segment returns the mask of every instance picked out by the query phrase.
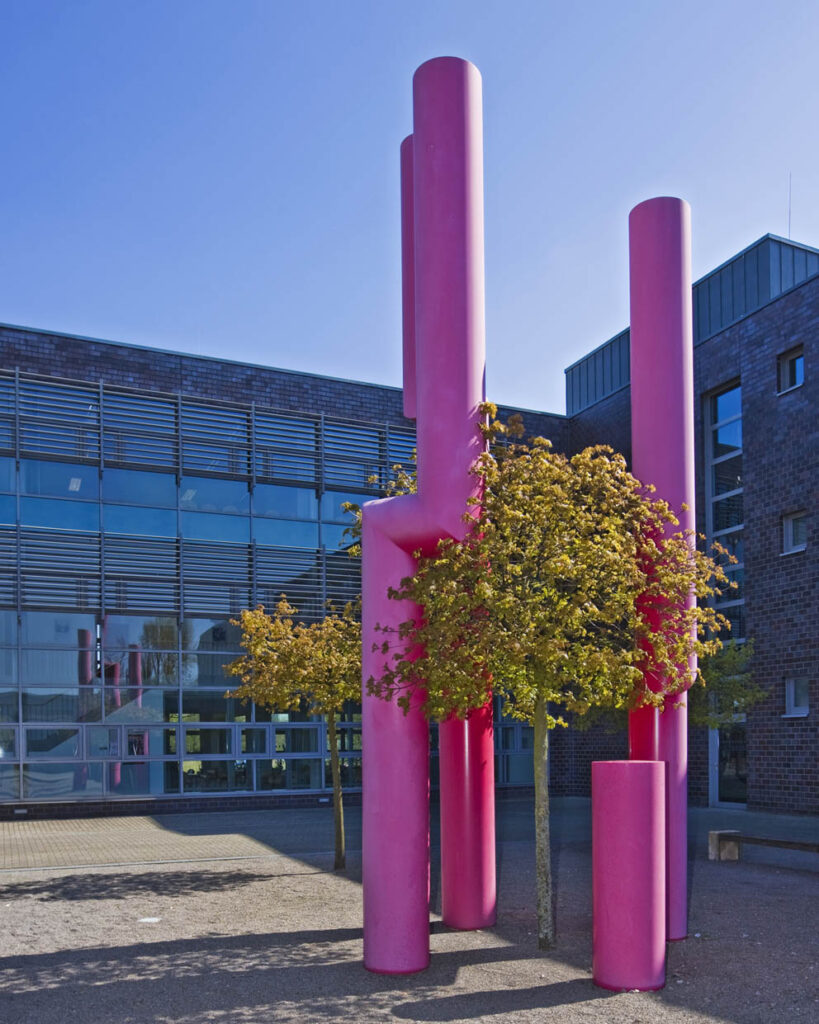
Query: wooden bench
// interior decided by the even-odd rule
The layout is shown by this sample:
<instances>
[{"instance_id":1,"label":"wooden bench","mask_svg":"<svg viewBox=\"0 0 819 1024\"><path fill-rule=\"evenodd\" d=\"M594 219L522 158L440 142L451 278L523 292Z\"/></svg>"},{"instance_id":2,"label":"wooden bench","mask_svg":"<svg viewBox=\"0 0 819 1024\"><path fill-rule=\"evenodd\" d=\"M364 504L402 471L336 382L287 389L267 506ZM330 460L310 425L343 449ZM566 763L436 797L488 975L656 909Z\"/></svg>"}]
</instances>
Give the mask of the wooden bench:
<instances>
[{"instance_id":1,"label":"wooden bench","mask_svg":"<svg viewBox=\"0 0 819 1024\"><path fill-rule=\"evenodd\" d=\"M736 830L716 830L708 832L708 859L719 861L739 861L742 845L754 845L792 850L811 853L819 853L819 842L787 840L774 838L744 835Z\"/></svg>"}]
</instances>

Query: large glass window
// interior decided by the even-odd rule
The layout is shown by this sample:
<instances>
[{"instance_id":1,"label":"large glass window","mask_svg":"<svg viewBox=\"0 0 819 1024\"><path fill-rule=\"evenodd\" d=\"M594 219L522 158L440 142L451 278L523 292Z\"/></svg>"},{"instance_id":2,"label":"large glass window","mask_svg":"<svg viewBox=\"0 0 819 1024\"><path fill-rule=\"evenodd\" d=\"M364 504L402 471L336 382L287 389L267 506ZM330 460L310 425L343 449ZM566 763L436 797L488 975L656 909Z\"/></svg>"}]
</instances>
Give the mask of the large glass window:
<instances>
[{"instance_id":1,"label":"large glass window","mask_svg":"<svg viewBox=\"0 0 819 1024\"><path fill-rule=\"evenodd\" d=\"M83 531L99 531L99 505L94 503L52 499L23 497L20 501L20 520L22 525L43 528Z\"/></svg>"},{"instance_id":2,"label":"large glass window","mask_svg":"<svg viewBox=\"0 0 819 1024\"><path fill-rule=\"evenodd\" d=\"M253 515L276 516L302 520L317 519L318 503L314 489L271 484L256 484L253 493Z\"/></svg>"},{"instance_id":3,"label":"large glass window","mask_svg":"<svg viewBox=\"0 0 819 1024\"><path fill-rule=\"evenodd\" d=\"M178 641L178 628L176 619L168 616L144 616L108 615L105 620L103 631L103 642L106 648L129 648L132 644L142 649L176 650Z\"/></svg>"},{"instance_id":4,"label":"large glass window","mask_svg":"<svg viewBox=\"0 0 819 1024\"><path fill-rule=\"evenodd\" d=\"M0 524L7 525L15 525L17 520L17 501L15 496L11 495L0 495Z\"/></svg>"},{"instance_id":5,"label":"large glass window","mask_svg":"<svg viewBox=\"0 0 819 1024\"><path fill-rule=\"evenodd\" d=\"M173 720L178 715L179 699L177 690L146 688L130 688L114 686L105 688L105 721L122 723L137 722L156 723Z\"/></svg>"},{"instance_id":6,"label":"large glass window","mask_svg":"<svg viewBox=\"0 0 819 1024\"><path fill-rule=\"evenodd\" d=\"M178 656L176 652L162 651L149 652L133 648L126 651L105 650L105 661L107 666L117 665L119 680L123 685L138 686L174 686L178 684Z\"/></svg>"},{"instance_id":7,"label":"large glass window","mask_svg":"<svg viewBox=\"0 0 819 1024\"><path fill-rule=\"evenodd\" d=\"M15 460L10 457L0 457L0 491L8 491L13 492L15 489Z\"/></svg>"},{"instance_id":8,"label":"large glass window","mask_svg":"<svg viewBox=\"0 0 819 1024\"><path fill-rule=\"evenodd\" d=\"M17 800L19 797L19 766L11 764L0 764L0 799L5 800Z\"/></svg>"},{"instance_id":9,"label":"large glass window","mask_svg":"<svg viewBox=\"0 0 819 1024\"><path fill-rule=\"evenodd\" d=\"M739 585L743 582L742 541L744 521L744 503L742 477L742 436L741 389L738 384L712 396L708 403L707 442L707 523L709 539L718 542L737 559L737 564L725 564L728 577ZM731 639L742 640L745 633L744 602L741 590L726 590L716 602L719 609L731 623Z\"/></svg>"},{"instance_id":10,"label":"large glass window","mask_svg":"<svg viewBox=\"0 0 819 1024\"><path fill-rule=\"evenodd\" d=\"M253 524L254 538L257 543L268 546L276 546L314 548L318 547L318 525L314 522L306 522L278 519L254 519Z\"/></svg>"},{"instance_id":11,"label":"large glass window","mask_svg":"<svg viewBox=\"0 0 819 1024\"><path fill-rule=\"evenodd\" d=\"M172 474L130 470L112 469L106 468L103 474L103 499L107 502L115 502L164 507L175 507L177 495L176 477Z\"/></svg>"},{"instance_id":12,"label":"large glass window","mask_svg":"<svg viewBox=\"0 0 819 1024\"><path fill-rule=\"evenodd\" d=\"M20 679L23 684L34 685L80 685L89 683L96 675L96 665L93 651L47 649L41 650L25 649L21 652L20 665Z\"/></svg>"},{"instance_id":13,"label":"large glass window","mask_svg":"<svg viewBox=\"0 0 819 1024\"><path fill-rule=\"evenodd\" d=\"M57 758L61 759L82 757L80 729L30 729L25 729L26 737L26 757L31 758Z\"/></svg>"},{"instance_id":14,"label":"large glass window","mask_svg":"<svg viewBox=\"0 0 819 1024\"><path fill-rule=\"evenodd\" d=\"M0 690L0 722L7 723L16 723L19 717L18 710L18 693L17 689Z\"/></svg>"},{"instance_id":15,"label":"large glass window","mask_svg":"<svg viewBox=\"0 0 819 1024\"><path fill-rule=\"evenodd\" d=\"M43 762L23 765L23 799L85 798L102 796L103 791L103 763L72 763L64 764Z\"/></svg>"},{"instance_id":16,"label":"large glass window","mask_svg":"<svg viewBox=\"0 0 819 1024\"><path fill-rule=\"evenodd\" d=\"M106 533L167 537L177 537L177 513L173 510L121 505L106 505L103 514L104 524Z\"/></svg>"},{"instance_id":17,"label":"large glass window","mask_svg":"<svg viewBox=\"0 0 819 1024\"><path fill-rule=\"evenodd\" d=\"M210 618L185 618L182 627L182 650L209 652L214 651L240 652L241 627L232 623L228 618L214 619Z\"/></svg>"},{"instance_id":18,"label":"large glass window","mask_svg":"<svg viewBox=\"0 0 819 1024\"><path fill-rule=\"evenodd\" d=\"M22 689L22 710L24 722L69 723L100 722L102 715L102 690L97 688L84 687L58 689L52 688Z\"/></svg>"},{"instance_id":19,"label":"large glass window","mask_svg":"<svg viewBox=\"0 0 819 1024\"><path fill-rule=\"evenodd\" d=\"M22 613L22 642L24 646L46 647L51 646L85 650L93 649L95 641L97 625L94 615L73 612L47 611L43 612L27 611Z\"/></svg>"},{"instance_id":20,"label":"large glass window","mask_svg":"<svg viewBox=\"0 0 819 1024\"><path fill-rule=\"evenodd\" d=\"M185 511L180 514L181 532L185 538L211 541L241 543L250 543L250 524L249 519L236 516L211 513Z\"/></svg>"},{"instance_id":21,"label":"large glass window","mask_svg":"<svg viewBox=\"0 0 819 1024\"><path fill-rule=\"evenodd\" d=\"M22 459L20 463L21 492L31 495L97 500L99 496L99 470L95 465L79 464Z\"/></svg>"},{"instance_id":22,"label":"large glass window","mask_svg":"<svg viewBox=\"0 0 819 1024\"><path fill-rule=\"evenodd\" d=\"M186 476L182 478L180 486L180 506L185 509L191 509L207 512L248 514L250 505L248 484L246 482L214 478Z\"/></svg>"}]
</instances>

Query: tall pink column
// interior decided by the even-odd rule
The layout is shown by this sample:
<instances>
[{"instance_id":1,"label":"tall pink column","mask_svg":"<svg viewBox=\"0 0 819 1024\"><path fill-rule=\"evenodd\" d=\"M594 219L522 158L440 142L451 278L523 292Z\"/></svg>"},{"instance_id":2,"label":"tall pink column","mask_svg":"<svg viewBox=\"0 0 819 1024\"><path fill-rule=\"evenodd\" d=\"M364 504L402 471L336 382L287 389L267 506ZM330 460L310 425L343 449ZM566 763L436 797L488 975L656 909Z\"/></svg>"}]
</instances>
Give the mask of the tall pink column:
<instances>
[{"instance_id":1,"label":"tall pink column","mask_svg":"<svg viewBox=\"0 0 819 1024\"><path fill-rule=\"evenodd\" d=\"M664 196L641 203L630 213L631 367L632 460L634 475L656 487L656 496L667 501L681 522L679 529L694 530L695 520L693 351L690 210L686 201ZM687 695L667 695L662 713L644 710L632 714L630 724L630 756L634 759L658 759L666 762L667 810L667 921L669 939L683 939L687 933ZM663 680L650 680L650 686L662 689ZM688 603L693 606L695 599L691 593Z\"/></svg>"},{"instance_id":2,"label":"tall pink column","mask_svg":"<svg viewBox=\"0 0 819 1024\"><path fill-rule=\"evenodd\" d=\"M478 407L484 398L485 335L484 330L481 92L480 74L470 63L454 58L439 58L421 65L414 78L414 132L402 145L402 215L404 270L404 330L405 412L417 418L418 494L365 504L362 560L364 679L381 674L385 657L370 650L385 639L374 625L396 624L412 615L412 608L387 599L387 589L414 570L413 551L433 551L438 539L463 536L468 498L476 493L476 480L469 472L483 449ZM392 973L420 970L428 964L428 729L415 708L405 718L398 708L365 695L363 721L364 935L365 967ZM440 726L443 919L456 927L483 927L495 922L494 816L491 708L476 711L467 722L450 721ZM389 867L400 860L400 873Z\"/></svg>"}]
</instances>

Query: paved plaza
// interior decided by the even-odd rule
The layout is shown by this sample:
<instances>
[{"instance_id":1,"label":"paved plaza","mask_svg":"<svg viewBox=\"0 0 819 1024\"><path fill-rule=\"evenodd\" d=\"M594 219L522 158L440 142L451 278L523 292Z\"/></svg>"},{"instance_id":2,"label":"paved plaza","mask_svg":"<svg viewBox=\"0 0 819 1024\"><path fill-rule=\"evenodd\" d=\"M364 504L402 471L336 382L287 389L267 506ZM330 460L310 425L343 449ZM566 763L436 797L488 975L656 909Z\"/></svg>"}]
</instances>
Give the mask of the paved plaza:
<instances>
[{"instance_id":1,"label":"paved plaza","mask_svg":"<svg viewBox=\"0 0 819 1024\"><path fill-rule=\"evenodd\" d=\"M592 984L589 803L578 798L554 801L554 863L558 889L558 946L546 956L535 949L534 854L531 801L517 798L498 802L500 914L496 928L468 934L447 930L433 914L431 967L418 975L399 977L372 975L361 967L360 820L358 808L348 809L349 871L332 873L332 812L327 807L75 820L0 822L0 1021L16 1024L174 1024L355 1021L613 1022L815 1022L819 1017L819 856L754 848L740 864L716 864L705 859L708 829L738 828L751 833L817 841L819 820L721 810L691 811L690 938L669 948L667 988L657 993L606 993ZM440 906L439 880L433 867L433 906Z\"/></svg>"}]
</instances>

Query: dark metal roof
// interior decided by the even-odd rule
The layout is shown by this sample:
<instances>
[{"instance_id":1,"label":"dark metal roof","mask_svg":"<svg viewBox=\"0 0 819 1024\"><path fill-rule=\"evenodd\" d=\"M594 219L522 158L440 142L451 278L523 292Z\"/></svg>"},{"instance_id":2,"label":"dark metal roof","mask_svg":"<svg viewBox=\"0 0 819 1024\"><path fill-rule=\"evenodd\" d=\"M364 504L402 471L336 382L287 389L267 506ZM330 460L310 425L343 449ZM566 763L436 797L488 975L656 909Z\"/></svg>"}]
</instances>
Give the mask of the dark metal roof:
<instances>
[{"instance_id":1,"label":"dark metal roof","mask_svg":"<svg viewBox=\"0 0 819 1024\"><path fill-rule=\"evenodd\" d=\"M767 234L694 283L692 290L694 345L701 343L819 273L819 249ZM600 401L630 383L629 351L630 331L626 329L565 369L567 415L571 416Z\"/></svg>"}]
</instances>

